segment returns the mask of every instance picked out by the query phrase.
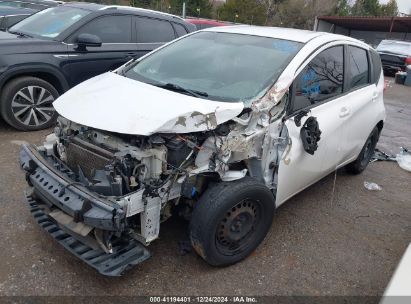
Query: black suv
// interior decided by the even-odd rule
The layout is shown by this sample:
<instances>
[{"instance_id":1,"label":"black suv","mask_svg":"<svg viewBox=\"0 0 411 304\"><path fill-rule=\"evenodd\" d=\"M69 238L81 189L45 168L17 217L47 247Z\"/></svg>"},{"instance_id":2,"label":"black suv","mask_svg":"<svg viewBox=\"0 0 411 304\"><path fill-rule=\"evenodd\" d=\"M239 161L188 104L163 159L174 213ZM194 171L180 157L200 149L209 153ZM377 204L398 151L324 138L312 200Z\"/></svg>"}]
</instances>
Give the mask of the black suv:
<instances>
[{"instance_id":1,"label":"black suv","mask_svg":"<svg viewBox=\"0 0 411 304\"><path fill-rule=\"evenodd\" d=\"M107 71L115 69L133 58L137 58L172 40L195 30L195 26L176 16L153 11L128 7L102 5L86 3L76 3L63 5L44 10L27 18L9 29L7 33L0 33L0 99L2 116L7 123L20 130L38 130L52 126L57 115L51 103L59 96L70 88L87 79Z\"/></svg>"}]
</instances>

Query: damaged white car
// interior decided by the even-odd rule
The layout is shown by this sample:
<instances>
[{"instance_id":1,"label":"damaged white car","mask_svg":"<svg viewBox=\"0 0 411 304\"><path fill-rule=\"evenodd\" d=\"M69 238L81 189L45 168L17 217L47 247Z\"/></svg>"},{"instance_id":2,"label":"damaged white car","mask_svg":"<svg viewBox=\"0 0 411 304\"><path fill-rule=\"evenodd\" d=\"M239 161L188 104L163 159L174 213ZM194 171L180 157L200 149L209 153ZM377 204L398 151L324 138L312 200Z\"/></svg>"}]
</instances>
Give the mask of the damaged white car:
<instances>
[{"instance_id":1,"label":"damaged white car","mask_svg":"<svg viewBox=\"0 0 411 304\"><path fill-rule=\"evenodd\" d=\"M20 153L20 161L31 189L26 195L31 211L37 222L68 250L105 275L115 276L150 257L147 246L159 236L161 223L175 213L190 219L190 240L195 251L211 265L229 265L244 259L262 242L272 223L274 210L291 197L336 169L345 166L352 173L361 173L369 162L383 126L385 115L383 100L383 75L379 56L370 46L345 36L289 29L242 26L209 29L190 34L116 70L96 77L77 86L59 98L53 105L61 116L54 131L40 147L24 145Z\"/></svg>"}]
</instances>

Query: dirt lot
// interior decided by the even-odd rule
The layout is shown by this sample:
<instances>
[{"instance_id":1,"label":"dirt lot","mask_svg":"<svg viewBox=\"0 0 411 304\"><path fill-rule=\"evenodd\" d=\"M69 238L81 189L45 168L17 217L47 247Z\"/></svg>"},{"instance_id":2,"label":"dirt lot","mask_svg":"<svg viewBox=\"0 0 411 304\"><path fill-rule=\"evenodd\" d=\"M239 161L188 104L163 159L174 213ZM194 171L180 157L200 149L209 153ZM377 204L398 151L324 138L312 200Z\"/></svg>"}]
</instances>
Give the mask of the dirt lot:
<instances>
[{"instance_id":1,"label":"dirt lot","mask_svg":"<svg viewBox=\"0 0 411 304\"><path fill-rule=\"evenodd\" d=\"M160 239L149 246L154 256L120 278L105 278L67 252L50 237L35 223L23 201L23 191L26 186L22 172L18 168L17 155L21 141L40 143L47 131L32 133L20 133L7 127L4 122L0 122L0 203L2 208L0 222L1 240L0 261L0 295L217 295L381 295L386 287L395 268L411 239L411 174L399 168L396 163L382 162L372 163L362 175L350 176L342 171L337 174L334 195L333 190L334 175L329 176L298 195L282 206L277 212L269 235L254 254L241 263L227 268L214 268L209 266L193 253L185 255L179 253L178 241L185 240L186 224L174 218L161 227ZM392 86L386 94L387 120L379 145L384 150L391 153L397 153L400 146L411 147L411 88ZM372 192L364 189L363 181L376 182L382 186L382 191Z\"/></svg>"}]
</instances>

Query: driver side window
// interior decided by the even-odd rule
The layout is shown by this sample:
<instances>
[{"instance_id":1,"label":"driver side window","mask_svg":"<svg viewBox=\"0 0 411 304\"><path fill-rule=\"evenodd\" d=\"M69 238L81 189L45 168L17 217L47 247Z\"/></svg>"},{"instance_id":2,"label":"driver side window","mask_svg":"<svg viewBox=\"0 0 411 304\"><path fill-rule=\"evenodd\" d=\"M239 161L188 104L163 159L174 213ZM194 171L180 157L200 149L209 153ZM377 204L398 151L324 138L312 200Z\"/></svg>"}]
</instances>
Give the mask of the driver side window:
<instances>
[{"instance_id":1,"label":"driver side window","mask_svg":"<svg viewBox=\"0 0 411 304\"><path fill-rule=\"evenodd\" d=\"M294 98L291 112L295 112L302 109L307 108L311 106L342 94L343 90L344 72L344 55L343 46L336 46L325 50L316 56L300 73L295 80L294 85Z\"/></svg>"},{"instance_id":2,"label":"driver side window","mask_svg":"<svg viewBox=\"0 0 411 304\"><path fill-rule=\"evenodd\" d=\"M123 16L119 15L117 16L104 16L93 20L85 25L79 29L73 37L71 42L75 42L76 38L81 34L90 34L98 36L102 41L102 43L132 43L132 36L131 32L132 24L132 16Z\"/></svg>"}]
</instances>

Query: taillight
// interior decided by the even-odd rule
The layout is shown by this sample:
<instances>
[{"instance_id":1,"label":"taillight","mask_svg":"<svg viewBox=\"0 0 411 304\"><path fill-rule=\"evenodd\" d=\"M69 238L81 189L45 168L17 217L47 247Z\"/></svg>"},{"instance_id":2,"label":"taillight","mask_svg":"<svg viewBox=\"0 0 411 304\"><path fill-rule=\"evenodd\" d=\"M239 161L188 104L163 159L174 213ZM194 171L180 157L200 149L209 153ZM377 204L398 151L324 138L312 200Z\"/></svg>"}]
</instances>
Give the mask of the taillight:
<instances>
[{"instance_id":1,"label":"taillight","mask_svg":"<svg viewBox=\"0 0 411 304\"><path fill-rule=\"evenodd\" d=\"M405 61L406 65L411 65L411 56L407 58L406 59Z\"/></svg>"}]
</instances>

